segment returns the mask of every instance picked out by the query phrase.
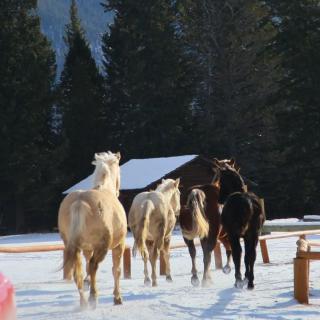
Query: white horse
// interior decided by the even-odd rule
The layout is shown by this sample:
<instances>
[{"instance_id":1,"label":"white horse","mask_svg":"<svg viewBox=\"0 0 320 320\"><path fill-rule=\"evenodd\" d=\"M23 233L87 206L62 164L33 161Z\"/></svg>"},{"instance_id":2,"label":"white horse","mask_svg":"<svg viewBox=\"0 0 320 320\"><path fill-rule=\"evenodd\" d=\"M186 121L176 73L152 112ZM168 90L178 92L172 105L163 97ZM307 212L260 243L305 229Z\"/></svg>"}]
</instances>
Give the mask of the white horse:
<instances>
[{"instance_id":1,"label":"white horse","mask_svg":"<svg viewBox=\"0 0 320 320\"><path fill-rule=\"evenodd\" d=\"M120 263L124 252L127 229L126 214L117 196L117 190L120 186L120 170L119 166L120 154L109 153L95 154L95 160L93 163L96 167L94 173L94 181L99 181L96 189L85 191L76 191L69 194L65 197L60 206L58 217L58 225L60 234L65 244L63 269L65 278L71 279L72 273L80 295L80 304L82 308L88 304L84 294L81 255L81 250L85 253L90 253L91 256L88 268L90 276L90 294L89 301L91 306L95 308L97 299L96 278L96 274L99 264L104 258L108 250L112 250L114 284L114 304L121 304L122 300L119 287L119 282L121 271Z\"/></svg>"},{"instance_id":2,"label":"white horse","mask_svg":"<svg viewBox=\"0 0 320 320\"><path fill-rule=\"evenodd\" d=\"M134 255L137 248L140 252L144 261L144 273L145 277L144 282L147 286L151 283L148 272L147 265L148 257L152 267L152 286L157 286L156 271L156 263L160 250L163 252L166 268L165 272L167 281L172 281L170 272L169 255L171 235L176 222L176 217L180 211L180 198L179 185L180 179L175 180L171 179L163 179L161 184L157 187L155 191L143 192L137 195L134 199L128 215L128 224L133 234L135 241L133 251Z\"/></svg>"}]
</instances>

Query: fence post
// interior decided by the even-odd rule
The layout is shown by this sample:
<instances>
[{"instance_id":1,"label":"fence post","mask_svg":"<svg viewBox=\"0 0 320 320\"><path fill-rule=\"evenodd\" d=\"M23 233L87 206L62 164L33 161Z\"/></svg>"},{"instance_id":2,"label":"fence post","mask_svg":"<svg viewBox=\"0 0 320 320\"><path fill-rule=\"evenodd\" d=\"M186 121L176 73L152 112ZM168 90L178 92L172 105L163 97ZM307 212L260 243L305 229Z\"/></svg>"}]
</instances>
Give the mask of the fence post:
<instances>
[{"instance_id":1,"label":"fence post","mask_svg":"<svg viewBox=\"0 0 320 320\"><path fill-rule=\"evenodd\" d=\"M164 257L164 254L162 250L160 252L160 275L165 275L166 273L166 265Z\"/></svg>"},{"instance_id":2,"label":"fence post","mask_svg":"<svg viewBox=\"0 0 320 320\"><path fill-rule=\"evenodd\" d=\"M300 258L294 258L294 298L300 303L304 303L308 304L309 302L309 261L308 259Z\"/></svg>"},{"instance_id":3,"label":"fence post","mask_svg":"<svg viewBox=\"0 0 320 320\"><path fill-rule=\"evenodd\" d=\"M126 247L124 253L123 258L123 262L124 278L127 279L131 279L131 252L130 247Z\"/></svg>"},{"instance_id":4,"label":"fence post","mask_svg":"<svg viewBox=\"0 0 320 320\"><path fill-rule=\"evenodd\" d=\"M270 263L268 252L267 244L265 239L263 240L259 240L260 244L261 252L264 264L265 263Z\"/></svg>"},{"instance_id":5,"label":"fence post","mask_svg":"<svg viewBox=\"0 0 320 320\"><path fill-rule=\"evenodd\" d=\"M216 269L222 269L222 261L221 248L220 243L218 240L214 249L215 265Z\"/></svg>"}]
</instances>

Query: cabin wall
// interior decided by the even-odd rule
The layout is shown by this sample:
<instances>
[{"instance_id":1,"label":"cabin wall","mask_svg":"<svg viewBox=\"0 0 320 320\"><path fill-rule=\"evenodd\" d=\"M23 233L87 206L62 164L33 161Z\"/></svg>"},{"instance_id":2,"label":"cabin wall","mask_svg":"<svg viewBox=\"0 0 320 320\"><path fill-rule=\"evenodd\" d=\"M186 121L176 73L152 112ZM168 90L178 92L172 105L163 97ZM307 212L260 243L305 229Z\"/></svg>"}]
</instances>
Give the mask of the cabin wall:
<instances>
[{"instance_id":1,"label":"cabin wall","mask_svg":"<svg viewBox=\"0 0 320 320\"><path fill-rule=\"evenodd\" d=\"M185 205L187 198L187 192L190 187L197 185L206 184L211 182L214 175L211 169L211 165L206 161L199 157L192 161L182 166L168 174L162 177L166 179L168 178L175 179L180 178L181 205ZM145 191L154 190L161 181L162 178L141 189L129 190L121 190L119 198L125 209L127 215L128 215L133 199L138 193Z\"/></svg>"}]
</instances>

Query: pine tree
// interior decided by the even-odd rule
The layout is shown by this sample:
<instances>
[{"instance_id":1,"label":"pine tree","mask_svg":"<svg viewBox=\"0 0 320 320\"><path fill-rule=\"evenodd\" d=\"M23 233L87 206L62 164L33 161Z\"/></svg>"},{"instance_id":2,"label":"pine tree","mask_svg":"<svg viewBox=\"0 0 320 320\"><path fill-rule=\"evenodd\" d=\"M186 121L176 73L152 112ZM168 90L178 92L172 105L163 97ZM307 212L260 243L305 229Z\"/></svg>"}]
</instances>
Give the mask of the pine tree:
<instances>
[{"instance_id":1,"label":"pine tree","mask_svg":"<svg viewBox=\"0 0 320 320\"><path fill-rule=\"evenodd\" d=\"M268 19L268 10L263 1L255 0L246 1L242 0L207 0L195 1L183 0L178 2L182 31L190 52L194 54L200 80L195 84L197 93L195 97L196 122L194 122L194 131L198 132L199 147L202 153L219 157L234 157L241 166L241 172L256 183L251 183L250 190L255 189L268 200L272 191L270 171L275 164L275 121L272 108L269 103L269 99L277 87L273 79L277 76L274 70L275 61L267 51L268 46L276 31L272 24Z\"/></svg>"},{"instance_id":2,"label":"pine tree","mask_svg":"<svg viewBox=\"0 0 320 320\"><path fill-rule=\"evenodd\" d=\"M319 9L320 1L312 0L280 1L269 0L268 3L272 9L271 18L278 30L277 35L272 43L273 54L280 57L278 68L282 74L279 83L279 89L273 100L277 110L276 114L280 131L278 138L282 161L279 174L281 178L276 189L281 197L279 201L282 211L289 215L295 214L300 216L309 212L319 212L318 196L320 191L320 163L319 159L320 143L320 133L319 129L320 117L320 58L319 54L320 46L319 28L320 24L320 13Z\"/></svg>"},{"instance_id":3,"label":"pine tree","mask_svg":"<svg viewBox=\"0 0 320 320\"><path fill-rule=\"evenodd\" d=\"M108 147L105 142L106 136L103 129L103 112L102 108L103 98L103 80L93 58L77 13L76 1L72 0L70 8L70 22L66 26L65 40L68 47L68 51L59 84L59 99L58 103L59 111L62 116L62 136L64 152L64 160L62 169L65 174L65 187L77 181L91 170L91 162L93 154Z\"/></svg>"},{"instance_id":4,"label":"pine tree","mask_svg":"<svg viewBox=\"0 0 320 320\"><path fill-rule=\"evenodd\" d=\"M191 112L193 71L181 41L176 19L176 13L172 3L167 1L143 0L135 1L118 0L109 2L105 7L116 12L114 24L110 26L110 31L103 36L103 52L104 50L107 94L109 111L113 117L113 142L123 150L126 157L146 157L171 155L188 152L190 143L189 120Z\"/></svg>"},{"instance_id":5,"label":"pine tree","mask_svg":"<svg viewBox=\"0 0 320 320\"><path fill-rule=\"evenodd\" d=\"M15 224L17 231L21 231L32 224L32 217L42 220L41 213L46 216L47 207L45 206L44 185L50 183L46 178L46 171L50 165L49 156L51 147L47 139L50 134L49 128L52 100L51 92L55 76L55 58L49 42L40 32L40 22L36 12L36 0L2 0L0 4L0 137L0 183L1 213L4 217L3 223L8 226Z\"/></svg>"}]
</instances>

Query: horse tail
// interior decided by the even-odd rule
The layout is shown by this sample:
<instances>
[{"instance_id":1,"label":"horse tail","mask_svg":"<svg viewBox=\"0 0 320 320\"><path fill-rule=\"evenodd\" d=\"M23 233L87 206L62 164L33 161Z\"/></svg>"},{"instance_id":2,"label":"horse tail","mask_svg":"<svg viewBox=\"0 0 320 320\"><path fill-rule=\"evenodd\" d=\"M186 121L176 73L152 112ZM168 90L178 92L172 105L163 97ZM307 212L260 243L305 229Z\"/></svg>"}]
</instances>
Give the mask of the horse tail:
<instances>
[{"instance_id":1,"label":"horse tail","mask_svg":"<svg viewBox=\"0 0 320 320\"><path fill-rule=\"evenodd\" d=\"M240 234L243 234L248 230L254 211L252 200L248 197L246 197L243 202L242 215L242 220L240 224L241 225L241 229Z\"/></svg>"},{"instance_id":2,"label":"horse tail","mask_svg":"<svg viewBox=\"0 0 320 320\"><path fill-rule=\"evenodd\" d=\"M208 237L209 231L209 224L206 218L205 213L206 202L205 199L206 197L204 192L199 189L193 189L190 193L187 200L187 206L189 207L192 221L192 229L190 230L183 229L182 232L184 237L192 241L195 237L199 236L200 239Z\"/></svg>"},{"instance_id":3,"label":"horse tail","mask_svg":"<svg viewBox=\"0 0 320 320\"><path fill-rule=\"evenodd\" d=\"M80 237L84 230L86 225L86 217L90 212L91 208L85 201L78 200L73 202L70 208L70 224L68 234L68 241L65 248L64 253L64 259L63 268L65 274L69 274L74 267L75 269L75 273L78 274L81 267L80 248Z\"/></svg>"},{"instance_id":4,"label":"horse tail","mask_svg":"<svg viewBox=\"0 0 320 320\"><path fill-rule=\"evenodd\" d=\"M138 250L143 258L148 255L147 254L146 241L149 223L150 218L150 214L155 208L153 203L151 200L147 200L143 202L141 206L142 210L142 214L139 222L136 229L135 230L135 240L132 253L135 257L137 250Z\"/></svg>"}]
</instances>

